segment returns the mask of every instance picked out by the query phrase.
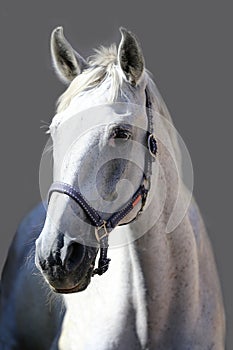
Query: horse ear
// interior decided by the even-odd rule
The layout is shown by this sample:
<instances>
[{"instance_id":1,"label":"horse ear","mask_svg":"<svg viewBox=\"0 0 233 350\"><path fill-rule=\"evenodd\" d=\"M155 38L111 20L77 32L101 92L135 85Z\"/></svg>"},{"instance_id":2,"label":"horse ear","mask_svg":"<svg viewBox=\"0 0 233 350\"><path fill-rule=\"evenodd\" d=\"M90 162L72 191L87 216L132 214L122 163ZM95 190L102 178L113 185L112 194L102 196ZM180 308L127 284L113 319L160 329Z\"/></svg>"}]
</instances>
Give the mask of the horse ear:
<instances>
[{"instance_id":1,"label":"horse ear","mask_svg":"<svg viewBox=\"0 0 233 350\"><path fill-rule=\"evenodd\" d=\"M131 85L135 86L141 78L145 66L144 59L141 48L137 40L133 34L125 29L126 28L121 27L120 30L122 36L118 51L118 61L123 72L126 78L130 83Z\"/></svg>"},{"instance_id":2,"label":"horse ear","mask_svg":"<svg viewBox=\"0 0 233 350\"><path fill-rule=\"evenodd\" d=\"M71 82L74 78L84 70L88 65L84 58L83 58L76 52L74 50L65 38L63 34L63 27L58 27L54 29L51 35L51 54L54 66L57 73L59 77L63 81L67 83Z\"/></svg>"}]
</instances>

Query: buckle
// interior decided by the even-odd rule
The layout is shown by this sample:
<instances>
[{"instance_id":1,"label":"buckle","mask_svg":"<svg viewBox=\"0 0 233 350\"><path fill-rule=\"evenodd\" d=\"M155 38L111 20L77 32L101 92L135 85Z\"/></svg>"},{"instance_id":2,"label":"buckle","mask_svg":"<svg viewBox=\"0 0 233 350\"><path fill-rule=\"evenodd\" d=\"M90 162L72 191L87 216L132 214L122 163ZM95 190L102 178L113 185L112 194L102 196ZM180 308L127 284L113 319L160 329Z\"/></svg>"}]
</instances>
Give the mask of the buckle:
<instances>
[{"instance_id":1,"label":"buckle","mask_svg":"<svg viewBox=\"0 0 233 350\"><path fill-rule=\"evenodd\" d=\"M148 142L147 140L149 152L151 156L155 158L156 157L157 149L157 143L155 138L153 134L151 132L148 137Z\"/></svg>"},{"instance_id":2,"label":"buckle","mask_svg":"<svg viewBox=\"0 0 233 350\"><path fill-rule=\"evenodd\" d=\"M101 240L105 237L109 235L109 233L108 233L106 225L108 223L105 221L102 222L104 223L100 226L95 227L95 235L98 242L100 243ZM98 232L102 229L103 229L103 233L102 235Z\"/></svg>"}]
</instances>

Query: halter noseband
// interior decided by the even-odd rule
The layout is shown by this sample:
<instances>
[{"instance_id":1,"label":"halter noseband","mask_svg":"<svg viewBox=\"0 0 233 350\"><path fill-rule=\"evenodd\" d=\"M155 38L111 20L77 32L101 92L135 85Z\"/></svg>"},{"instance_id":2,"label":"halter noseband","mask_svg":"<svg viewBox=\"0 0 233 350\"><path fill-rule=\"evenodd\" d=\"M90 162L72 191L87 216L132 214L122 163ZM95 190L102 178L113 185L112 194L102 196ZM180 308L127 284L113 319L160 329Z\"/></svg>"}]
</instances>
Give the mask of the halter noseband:
<instances>
[{"instance_id":1,"label":"halter noseband","mask_svg":"<svg viewBox=\"0 0 233 350\"><path fill-rule=\"evenodd\" d=\"M153 117L151 107L151 102L147 90L145 90L146 96L146 106L148 122L147 141L147 147L149 151L146 153L145 166L145 171L140 185L138 189L129 201L118 211L114 213L106 220L101 217L101 213L92 207L78 189L64 182L54 182L51 186L48 193L48 203L53 192L59 192L67 195L75 201L86 213L95 227L95 233L96 239L100 246L100 255L97 268L93 271L93 275L97 274L101 275L107 271L109 266L110 260L107 256L108 244L108 238L109 234L119 223L126 215L130 213L137 204L141 201L141 207L136 216L133 220L127 223L127 224L135 220L142 211L145 204L148 192L150 188L150 180L152 165L152 163L155 159L157 148L157 144L153 134L153 123L152 119Z\"/></svg>"}]
</instances>

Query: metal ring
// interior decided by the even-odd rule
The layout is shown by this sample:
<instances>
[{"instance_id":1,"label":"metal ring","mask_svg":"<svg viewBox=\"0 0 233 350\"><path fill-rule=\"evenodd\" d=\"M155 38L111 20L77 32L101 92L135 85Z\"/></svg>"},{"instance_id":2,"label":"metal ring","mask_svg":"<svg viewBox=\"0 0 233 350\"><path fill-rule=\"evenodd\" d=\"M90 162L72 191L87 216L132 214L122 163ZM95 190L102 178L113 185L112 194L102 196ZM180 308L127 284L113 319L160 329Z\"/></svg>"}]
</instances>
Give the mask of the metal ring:
<instances>
[{"instance_id":1,"label":"metal ring","mask_svg":"<svg viewBox=\"0 0 233 350\"><path fill-rule=\"evenodd\" d=\"M148 138L147 145L148 143L148 149L151 156L155 158L156 156L157 146L154 154L152 151L151 148L151 140L152 138L155 143L156 143L156 147L157 145L156 140L153 134L151 133Z\"/></svg>"},{"instance_id":2,"label":"metal ring","mask_svg":"<svg viewBox=\"0 0 233 350\"><path fill-rule=\"evenodd\" d=\"M108 222L104 221L103 220L103 224L101 226L95 227L95 235L98 242L99 244L101 240L105 237L109 235L108 231L107 230L106 223ZM104 231L103 235L99 235L99 231L102 229L104 229Z\"/></svg>"}]
</instances>

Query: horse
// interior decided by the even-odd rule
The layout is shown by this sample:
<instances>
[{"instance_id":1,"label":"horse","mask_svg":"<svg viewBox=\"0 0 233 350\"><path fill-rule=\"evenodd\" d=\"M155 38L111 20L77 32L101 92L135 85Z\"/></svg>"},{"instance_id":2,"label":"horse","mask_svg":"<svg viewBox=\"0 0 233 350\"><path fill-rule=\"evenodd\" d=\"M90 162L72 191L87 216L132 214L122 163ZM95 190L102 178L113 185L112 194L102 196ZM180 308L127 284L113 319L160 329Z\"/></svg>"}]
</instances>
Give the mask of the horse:
<instances>
[{"instance_id":1,"label":"horse","mask_svg":"<svg viewBox=\"0 0 233 350\"><path fill-rule=\"evenodd\" d=\"M145 67L145 62L141 47L135 35L124 28L120 28L121 38L119 46L101 47L87 60L74 50L64 36L62 27L58 27L51 34L51 54L56 73L68 86L58 101L57 111L49 128L53 144L53 183L49 190L48 201L43 201L27 215L20 225L10 248L1 279L0 349L81 350L151 349L164 350L223 350L225 339L225 317L220 285L211 245L197 204L181 179L182 167L180 146L169 112L150 74Z\"/></svg>"}]
</instances>

